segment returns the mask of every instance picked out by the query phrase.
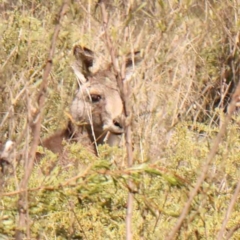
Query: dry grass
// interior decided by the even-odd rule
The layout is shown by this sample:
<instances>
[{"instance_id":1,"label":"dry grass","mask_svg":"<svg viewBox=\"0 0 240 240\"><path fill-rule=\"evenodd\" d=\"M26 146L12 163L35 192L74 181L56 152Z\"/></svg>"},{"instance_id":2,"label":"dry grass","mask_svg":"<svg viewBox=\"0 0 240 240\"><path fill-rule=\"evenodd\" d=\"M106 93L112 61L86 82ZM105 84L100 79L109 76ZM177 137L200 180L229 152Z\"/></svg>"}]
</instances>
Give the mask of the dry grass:
<instances>
[{"instance_id":1,"label":"dry grass","mask_svg":"<svg viewBox=\"0 0 240 240\"><path fill-rule=\"evenodd\" d=\"M29 223L32 239L125 239L125 227L126 203L128 189L127 183L130 178L135 184L135 199L133 215L133 239L165 239L175 225L189 196L189 192L194 188L212 145L213 140L222 124L228 103L239 80L239 1L194 0L190 1L117 1L110 1L107 9L110 16L110 35L119 55L122 56L132 50L141 50L144 59L132 82L132 99L134 140L134 166L130 169L125 168L125 149L120 149L100 146L100 158L94 157L79 145L66 145L72 155L68 165L56 164L58 160L56 155L48 153L40 163L36 164L29 183ZM9 169L11 173L1 176L0 227L0 238L6 236L13 238L16 229L18 192L20 180L23 174L24 161L28 158L29 145L32 139L30 121L37 107L36 100L54 29L57 14L61 5L61 1L36 1L0 1L0 56L0 135L2 144L8 139L16 141L16 153L12 159L16 169ZM72 47L76 44L81 44L97 52L101 60L98 65L103 66L111 60L103 35L101 10L95 5L96 1L71 1L68 12L63 19L53 62L53 68L50 76L42 125L41 138L49 135L66 124L68 108L76 88L76 81L70 67L72 59ZM239 180L239 116L235 114L231 123L215 157L211 162L205 179L192 203L191 208L177 234L178 239L216 239L232 197ZM239 204L236 200L226 226L225 235L232 239L239 239Z\"/></svg>"}]
</instances>

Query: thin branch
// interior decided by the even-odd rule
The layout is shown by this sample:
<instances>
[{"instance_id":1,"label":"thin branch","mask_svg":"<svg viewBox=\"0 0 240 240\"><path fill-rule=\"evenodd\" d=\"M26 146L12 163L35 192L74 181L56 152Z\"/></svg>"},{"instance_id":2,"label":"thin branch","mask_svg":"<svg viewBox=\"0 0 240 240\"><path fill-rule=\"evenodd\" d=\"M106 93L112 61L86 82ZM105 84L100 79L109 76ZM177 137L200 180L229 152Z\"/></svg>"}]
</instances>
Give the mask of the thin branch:
<instances>
[{"instance_id":1,"label":"thin branch","mask_svg":"<svg viewBox=\"0 0 240 240\"><path fill-rule=\"evenodd\" d=\"M126 119L131 116L130 112L131 112L129 101L129 99L130 91L128 87L128 83L124 84L125 74L125 67L124 60L122 66L121 71L120 71L116 55L116 51L113 44L111 39L108 33L108 26L109 20L108 15L104 1L100 2L99 3L101 9L103 20L103 24L105 40L106 40L107 47L110 53L113 66L113 69L117 78L117 83L120 90L121 97L123 102L124 110L125 115ZM131 240L132 238L132 225L131 227L132 219L133 205L134 195L131 191L133 185L131 180L130 178L128 183L129 187L129 190L127 202L126 223L126 238L127 240ZM125 127L125 133L126 147L127 153L128 167L131 167L133 163L132 139L132 137L131 125L128 123Z\"/></svg>"},{"instance_id":2,"label":"thin branch","mask_svg":"<svg viewBox=\"0 0 240 240\"><path fill-rule=\"evenodd\" d=\"M62 188L74 185L80 178L84 179L90 172L93 168L95 164L92 163L82 172L77 175L66 180L60 184L56 186L41 185L41 186L33 188L27 188L28 192L31 192L41 190L57 190L60 188ZM128 169L114 170L94 170L94 174L95 173L101 174L105 176L110 176L115 178L125 176L123 175L130 176L136 172L139 173L145 173L145 169L143 168L139 170L132 169L126 168ZM159 167L157 164L151 164L153 165L149 165L148 170L151 169L157 170L164 175L165 174L169 174L173 176L179 182L183 185L187 184L185 185L192 187L191 183L177 174L173 173L167 169ZM26 191L26 189L22 189L20 190L14 191L0 194L0 197L7 196L13 196L25 191ZM127 189L129 189L129 185L126 185Z\"/></svg>"},{"instance_id":3,"label":"thin branch","mask_svg":"<svg viewBox=\"0 0 240 240\"><path fill-rule=\"evenodd\" d=\"M37 96L36 100L38 104L38 108L29 125L32 127L32 142L30 148L29 156L27 161L25 164L25 170L23 178L20 184L20 190L22 189L27 190L28 182L31 175L33 169L35 156L37 147L39 143L40 132L41 128L42 116L44 106L46 98L46 94L48 82L48 78L51 71L53 58L56 46L57 39L60 31L61 26L60 24L61 20L66 13L68 6L67 0L63 4L59 13L53 36L46 65L44 71L43 75L43 79L40 88L39 93ZM19 240L23 239L24 231L28 231L28 238L30 238L29 234L29 230L25 230L28 227L27 222L28 218L27 217L28 208L27 210L28 203L27 198L27 192L25 191L20 194L19 199L18 205L19 219L18 226L16 232L16 239Z\"/></svg>"},{"instance_id":4,"label":"thin branch","mask_svg":"<svg viewBox=\"0 0 240 240\"><path fill-rule=\"evenodd\" d=\"M230 239L235 232L240 229L240 224L237 224L237 225L230 229L227 235L226 234L226 239Z\"/></svg>"},{"instance_id":5,"label":"thin branch","mask_svg":"<svg viewBox=\"0 0 240 240\"><path fill-rule=\"evenodd\" d=\"M237 103L240 96L240 81L234 93L231 101L228 107L228 112L225 117L225 120L220 129L219 132L213 142L213 145L207 157L206 162L201 171L201 175L198 178L195 186L190 193L188 200L186 203L178 220L174 227L170 233L166 238L166 240L171 240L176 238L176 235L182 226L183 222L185 219L190 210L191 204L194 198L197 194L199 191L202 184L205 179L210 164L213 159L218 151L221 141L226 132L227 127L236 108L236 103Z\"/></svg>"},{"instance_id":6,"label":"thin branch","mask_svg":"<svg viewBox=\"0 0 240 240\"><path fill-rule=\"evenodd\" d=\"M218 235L217 240L219 240L223 239L224 234L226 227L227 223L229 219L235 203L237 202L235 201L237 201L240 190L240 181L239 179L237 186L235 190L235 192L231 199L231 201L226 212L225 217L223 221L222 226L220 230Z\"/></svg>"}]
</instances>

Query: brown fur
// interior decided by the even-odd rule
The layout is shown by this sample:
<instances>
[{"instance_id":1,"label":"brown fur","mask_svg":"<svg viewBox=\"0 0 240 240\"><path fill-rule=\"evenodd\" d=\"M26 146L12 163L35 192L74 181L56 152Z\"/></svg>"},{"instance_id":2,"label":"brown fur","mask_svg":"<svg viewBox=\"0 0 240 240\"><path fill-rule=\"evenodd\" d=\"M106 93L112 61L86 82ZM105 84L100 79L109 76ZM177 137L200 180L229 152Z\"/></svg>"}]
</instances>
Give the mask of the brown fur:
<instances>
[{"instance_id":1,"label":"brown fur","mask_svg":"<svg viewBox=\"0 0 240 240\"><path fill-rule=\"evenodd\" d=\"M71 105L71 113L73 121L69 122L68 127L65 129L57 132L43 141L42 145L55 153L60 153L63 151L63 147L62 143L63 139L70 141L80 142L82 145L90 147L96 154L96 145L101 144L105 142L110 145L114 145L119 144L120 136L123 132L124 118L122 101L117 83L116 77L111 70L112 68L110 64L107 69L103 69L92 74L91 69L94 65L95 61L94 53L90 50L79 46L75 46L74 53L76 60L72 67L77 77L79 88ZM126 60L126 76L129 76L132 72L133 61L131 57ZM138 53L136 53L135 64L139 61Z\"/></svg>"}]
</instances>

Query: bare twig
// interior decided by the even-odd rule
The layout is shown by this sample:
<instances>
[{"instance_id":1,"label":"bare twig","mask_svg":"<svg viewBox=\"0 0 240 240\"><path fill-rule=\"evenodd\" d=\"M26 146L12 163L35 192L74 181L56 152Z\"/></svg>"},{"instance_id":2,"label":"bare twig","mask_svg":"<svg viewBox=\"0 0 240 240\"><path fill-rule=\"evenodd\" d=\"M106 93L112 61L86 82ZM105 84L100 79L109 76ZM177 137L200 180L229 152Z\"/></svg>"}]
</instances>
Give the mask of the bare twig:
<instances>
[{"instance_id":1,"label":"bare twig","mask_svg":"<svg viewBox=\"0 0 240 240\"><path fill-rule=\"evenodd\" d=\"M240 224L237 224L237 225L230 229L227 235L226 234L226 239L230 239L235 232L240 229Z\"/></svg>"},{"instance_id":2,"label":"bare twig","mask_svg":"<svg viewBox=\"0 0 240 240\"><path fill-rule=\"evenodd\" d=\"M82 178L83 179L85 179L87 175L89 175L91 170L94 168L94 164L92 163L82 172L75 176L65 180L65 181L60 184L56 186L50 186L41 184L41 186L33 188L28 188L28 192L32 192L40 190L58 190L60 187L61 189L65 187L72 186L77 183L79 186L78 180ZM131 169L111 170L105 170L107 169L101 170L94 170L94 174L95 173L101 174L105 176L110 176L115 178L124 176L130 176L134 173L138 172L139 173L145 173L145 169L144 168L140 170ZM160 167L156 164L152 164L154 165L149 165L150 168L159 171L159 173L172 175L177 181L184 185L190 186L192 187L191 183L186 179L185 179L178 175L174 173L173 173L167 169ZM26 191L27 190L23 189L19 190L5 193L1 193L0 197L7 196L13 196L25 191ZM125 186L129 189L129 185Z\"/></svg>"},{"instance_id":3,"label":"bare twig","mask_svg":"<svg viewBox=\"0 0 240 240\"><path fill-rule=\"evenodd\" d=\"M131 111L129 101L130 89L129 91L128 83L124 84L123 85L123 81L125 78L125 67L124 60L120 71L116 55L116 51L113 44L111 39L108 33L108 15L104 1L100 3L99 3L101 10L103 18L103 22L104 32L106 43L111 56L111 58L113 65L113 69L117 77L117 81L123 103L125 116L126 118L130 117L131 113ZM133 207L134 194L131 192L132 186L132 182L130 179L128 183L129 186L129 190L127 203L126 224L126 238L127 240L131 240L132 238L132 227L131 227ZM131 167L133 163L132 139L132 137L131 125L127 124L125 127L125 133L126 147L127 153L128 167Z\"/></svg>"},{"instance_id":4,"label":"bare twig","mask_svg":"<svg viewBox=\"0 0 240 240\"><path fill-rule=\"evenodd\" d=\"M202 169L201 174L198 178L195 186L192 190L189 195L188 201L187 201L177 222L174 227L170 233L166 238L166 240L170 240L175 239L177 232L179 231L182 226L183 222L190 210L191 204L194 198L197 194L202 184L205 179L210 164L213 159L218 151L219 147L219 145L226 131L227 127L236 108L236 103L237 103L240 96L240 81L234 93L231 101L228 107L228 112L225 117L225 120L220 129L219 132L214 140L212 147L207 157L206 162ZM236 193L238 189L237 187L236 191ZM228 211L231 211L231 207L230 210Z\"/></svg>"},{"instance_id":5,"label":"bare twig","mask_svg":"<svg viewBox=\"0 0 240 240\"><path fill-rule=\"evenodd\" d=\"M33 188L28 188L28 192L33 192L41 190L52 190L50 191L61 189L68 186L72 185L77 182L78 179L86 177L89 172L91 169L93 165L94 164L91 164L82 172L76 176L73 177L60 184L56 186L41 185L41 186ZM21 190L5 193L1 193L1 197L5 196L9 196L9 197L22 193L26 191L25 189L19 189ZM120 173L118 174L122 176L123 173ZM85 183L82 184L85 185Z\"/></svg>"},{"instance_id":6,"label":"bare twig","mask_svg":"<svg viewBox=\"0 0 240 240\"><path fill-rule=\"evenodd\" d=\"M219 240L223 239L224 234L226 227L226 225L229 219L235 203L237 202L235 201L237 201L240 190L240 181L239 179L237 186L235 190L235 192L231 199L231 201L226 212L225 217L223 221L222 226L220 230L218 235L217 240Z\"/></svg>"},{"instance_id":7,"label":"bare twig","mask_svg":"<svg viewBox=\"0 0 240 240\"><path fill-rule=\"evenodd\" d=\"M39 93L36 100L38 104L38 108L36 112L32 118L30 125L32 128L32 139L33 139L31 144L30 149L28 160L25 164L25 170L24 175L20 184L20 190L25 190L19 194L18 210L19 214L19 219L18 226L16 232L16 239L19 240L23 239L24 232L27 232L28 238L30 240L30 231L27 224L28 220L28 211L27 190L28 182L31 175L33 169L35 156L37 147L39 143L40 132L41 128L42 115L45 102L48 82L48 77L51 71L53 58L56 46L56 42L60 31L61 26L60 23L62 18L65 14L67 10L68 4L67 0L63 4L59 13L53 36L46 65L44 71L43 75L43 79L40 88Z\"/></svg>"},{"instance_id":8,"label":"bare twig","mask_svg":"<svg viewBox=\"0 0 240 240\"><path fill-rule=\"evenodd\" d=\"M0 130L3 127L5 122L9 119L9 115L11 115L14 110L14 106L26 90L28 86L27 82L26 85L24 87L11 102L11 105L5 115L1 122L0 126Z\"/></svg>"}]
</instances>

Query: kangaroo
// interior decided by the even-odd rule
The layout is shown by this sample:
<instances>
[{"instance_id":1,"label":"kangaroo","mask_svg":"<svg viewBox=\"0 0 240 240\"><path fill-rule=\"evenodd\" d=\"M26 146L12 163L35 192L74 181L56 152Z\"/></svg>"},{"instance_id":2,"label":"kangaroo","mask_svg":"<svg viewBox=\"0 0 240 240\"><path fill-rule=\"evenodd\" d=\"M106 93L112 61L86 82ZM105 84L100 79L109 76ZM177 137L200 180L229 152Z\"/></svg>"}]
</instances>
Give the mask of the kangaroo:
<instances>
[{"instance_id":1,"label":"kangaroo","mask_svg":"<svg viewBox=\"0 0 240 240\"><path fill-rule=\"evenodd\" d=\"M116 76L112 70L113 67L111 63L106 69L92 73L91 70L93 68L96 61L94 52L87 48L76 45L73 50L73 53L75 57L75 61L72 67L77 77L79 87L71 104L70 111L72 119L64 130L59 131L43 141L42 145L55 153L61 153L63 150L62 140L79 142L84 146L88 147L91 151L97 154L97 145L105 143L109 144L111 146L119 144L121 134L124 132L124 121L123 104L117 82ZM136 52L133 58L129 57L126 60L126 75L128 79L133 71L133 65L139 63L139 52Z\"/></svg>"}]
</instances>

